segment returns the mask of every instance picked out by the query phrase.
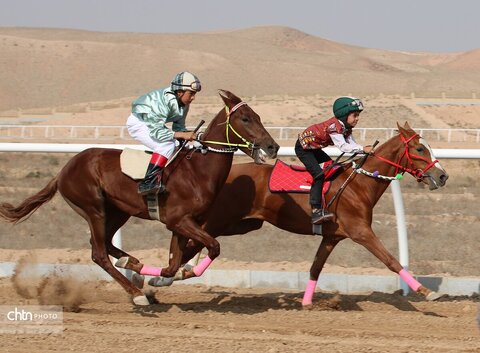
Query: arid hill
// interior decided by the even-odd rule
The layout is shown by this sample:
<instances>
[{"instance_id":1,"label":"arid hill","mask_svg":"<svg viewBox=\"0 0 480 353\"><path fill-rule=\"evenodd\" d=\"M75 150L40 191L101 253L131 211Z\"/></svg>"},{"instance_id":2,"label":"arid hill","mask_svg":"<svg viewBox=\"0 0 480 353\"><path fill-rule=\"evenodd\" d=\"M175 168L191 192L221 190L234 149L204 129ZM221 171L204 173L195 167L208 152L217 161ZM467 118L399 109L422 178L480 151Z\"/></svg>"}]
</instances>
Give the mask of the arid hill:
<instances>
[{"instance_id":1,"label":"arid hill","mask_svg":"<svg viewBox=\"0 0 480 353\"><path fill-rule=\"evenodd\" d=\"M0 111L22 108L53 107L85 102L100 101L136 96L148 90L166 85L177 71L190 70L198 74L204 84L206 95L213 95L218 88L225 88L244 96L257 96L286 94L298 96L352 94L363 96L369 94L408 94L413 91L419 94L460 93L470 94L478 89L480 80L480 50L445 54L399 52L357 47L334 42L285 27L257 27L249 29L206 33L173 34L107 33L60 29L0 28L1 69L0 74Z\"/></svg>"}]
</instances>

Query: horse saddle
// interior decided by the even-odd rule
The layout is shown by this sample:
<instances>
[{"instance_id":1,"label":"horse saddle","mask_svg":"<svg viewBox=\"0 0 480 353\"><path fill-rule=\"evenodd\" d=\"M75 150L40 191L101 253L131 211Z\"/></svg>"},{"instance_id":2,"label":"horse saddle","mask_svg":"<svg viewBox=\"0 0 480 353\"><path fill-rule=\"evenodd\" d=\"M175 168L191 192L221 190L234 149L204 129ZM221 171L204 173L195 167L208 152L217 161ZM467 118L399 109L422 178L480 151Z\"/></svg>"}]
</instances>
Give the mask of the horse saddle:
<instances>
[{"instance_id":1,"label":"horse saddle","mask_svg":"<svg viewBox=\"0 0 480 353\"><path fill-rule=\"evenodd\" d=\"M123 173L135 180L143 179L152 156L151 152L127 148L125 148L120 155L120 166ZM158 198L156 194L148 194L146 197L148 213L151 219L160 220L160 210L158 202Z\"/></svg>"},{"instance_id":2,"label":"horse saddle","mask_svg":"<svg viewBox=\"0 0 480 353\"><path fill-rule=\"evenodd\" d=\"M125 148L122 152L120 156L120 161L121 171L133 179L138 180L144 178L148 166L151 159L152 153L147 151L138 150L129 148Z\"/></svg>"},{"instance_id":3,"label":"horse saddle","mask_svg":"<svg viewBox=\"0 0 480 353\"><path fill-rule=\"evenodd\" d=\"M313 179L311 175L304 166L293 165L289 165L282 161L277 159L269 179L269 187L270 191L276 193L280 192L295 193L309 193L312 185ZM325 174L325 179L322 192L325 194L328 190L332 181L343 169L340 164L334 164L332 160L320 164Z\"/></svg>"}]
</instances>

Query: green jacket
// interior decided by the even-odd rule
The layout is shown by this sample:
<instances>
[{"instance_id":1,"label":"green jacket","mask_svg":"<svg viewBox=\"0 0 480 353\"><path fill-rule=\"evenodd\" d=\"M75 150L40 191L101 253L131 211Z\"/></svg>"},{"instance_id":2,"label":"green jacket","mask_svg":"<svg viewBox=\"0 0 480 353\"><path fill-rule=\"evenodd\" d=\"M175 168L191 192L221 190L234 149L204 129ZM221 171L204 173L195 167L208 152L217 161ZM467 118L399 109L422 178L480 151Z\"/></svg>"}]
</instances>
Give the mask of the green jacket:
<instances>
[{"instance_id":1,"label":"green jacket","mask_svg":"<svg viewBox=\"0 0 480 353\"><path fill-rule=\"evenodd\" d=\"M169 87L163 89L155 90L139 97L132 104L132 113L140 119L145 122L149 130L151 137L161 142L172 140L175 132L180 131L186 131L185 122L189 107L179 105L174 92ZM172 121L172 131L165 125Z\"/></svg>"}]
</instances>

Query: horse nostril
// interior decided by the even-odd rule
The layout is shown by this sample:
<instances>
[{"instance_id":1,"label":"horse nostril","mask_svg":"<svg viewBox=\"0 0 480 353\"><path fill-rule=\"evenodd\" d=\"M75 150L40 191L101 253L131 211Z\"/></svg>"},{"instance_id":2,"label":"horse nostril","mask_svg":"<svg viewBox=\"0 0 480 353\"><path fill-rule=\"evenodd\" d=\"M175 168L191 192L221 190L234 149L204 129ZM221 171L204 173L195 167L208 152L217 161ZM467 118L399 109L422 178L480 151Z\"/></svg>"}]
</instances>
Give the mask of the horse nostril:
<instances>
[{"instance_id":1,"label":"horse nostril","mask_svg":"<svg viewBox=\"0 0 480 353\"><path fill-rule=\"evenodd\" d=\"M277 152L279 148L279 145L275 144L271 144L273 145L269 145L267 148L270 153L273 154Z\"/></svg>"},{"instance_id":2,"label":"horse nostril","mask_svg":"<svg viewBox=\"0 0 480 353\"><path fill-rule=\"evenodd\" d=\"M440 176L440 180L442 183L444 185L449 177L447 174L443 174Z\"/></svg>"}]
</instances>

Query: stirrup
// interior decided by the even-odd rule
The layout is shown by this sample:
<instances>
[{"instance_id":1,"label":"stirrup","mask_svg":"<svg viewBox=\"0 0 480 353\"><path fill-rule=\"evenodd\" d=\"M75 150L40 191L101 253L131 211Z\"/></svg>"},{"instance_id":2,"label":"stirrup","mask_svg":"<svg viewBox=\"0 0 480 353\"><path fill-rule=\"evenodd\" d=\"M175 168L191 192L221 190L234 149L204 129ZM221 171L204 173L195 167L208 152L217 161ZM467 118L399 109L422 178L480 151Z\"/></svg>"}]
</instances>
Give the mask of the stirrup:
<instances>
[{"instance_id":1,"label":"stirrup","mask_svg":"<svg viewBox=\"0 0 480 353\"><path fill-rule=\"evenodd\" d=\"M164 192L166 188L162 182L162 178L163 170L159 170L154 174L147 176L139 183L138 188L138 193L143 196L151 194L156 195Z\"/></svg>"},{"instance_id":2,"label":"stirrup","mask_svg":"<svg viewBox=\"0 0 480 353\"><path fill-rule=\"evenodd\" d=\"M317 212L312 212L312 224L316 225L324 223L324 222L333 221L334 217L334 214L324 210L321 210Z\"/></svg>"},{"instance_id":3,"label":"stirrup","mask_svg":"<svg viewBox=\"0 0 480 353\"><path fill-rule=\"evenodd\" d=\"M142 195L143 196L151 194L156 195L162 193L166 190L166 189L162 182L158 185L154 185L154 186L147 189L143 189L142 185L140 182L138 189L138 193Z\"/></svg>"}]
</instances>

